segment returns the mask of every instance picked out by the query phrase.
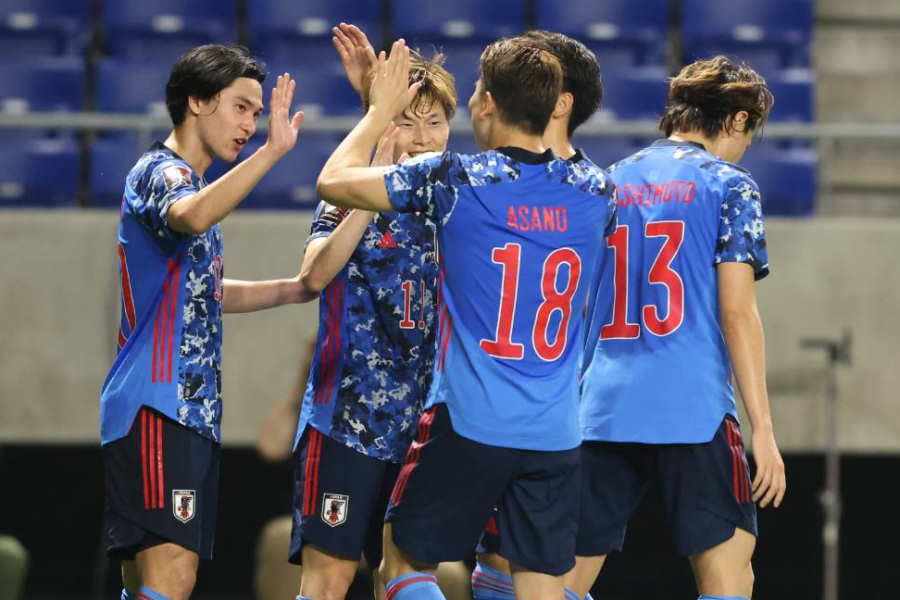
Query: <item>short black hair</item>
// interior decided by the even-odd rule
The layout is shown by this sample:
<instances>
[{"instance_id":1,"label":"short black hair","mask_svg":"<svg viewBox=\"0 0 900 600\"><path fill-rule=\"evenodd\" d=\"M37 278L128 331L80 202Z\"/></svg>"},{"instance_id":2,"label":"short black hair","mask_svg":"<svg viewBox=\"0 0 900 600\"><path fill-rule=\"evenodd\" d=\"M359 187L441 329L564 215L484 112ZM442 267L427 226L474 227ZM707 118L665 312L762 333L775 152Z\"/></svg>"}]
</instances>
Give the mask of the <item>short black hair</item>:
<instances>
[{"instance_id":1,"label":"short black hair","mask_svg":"<svg viewBox=\"0 0 900 600\"><path fill-rule=\"evenodd\" d=\"M261 83L265 80L266 72L263 63L251 56L247 48L239 45L208 44L192 48L183 53L177 60L172 70L166 86L166 105L174 126L180 125L185 119L188 98L192 96L208 100L229 86L239 77L253 78Z\"/></svg>"},{"instance_id":2,"label":"short black hair","mask_svg":"<svg viewBox=\"0 0 900 600\"><path fill-rule=\"evenodd\" d=\"M560 60L563 70L563 92L570 92L574 99L572 111L568 125L568 135L571 136L577 128L589 119L599 108L602 100L603 92L600 68L596 54L579 41L560 33L543 30L530 30L523 34L522 38L535 42L553 54Z\"/></svg>"}]
</instances>

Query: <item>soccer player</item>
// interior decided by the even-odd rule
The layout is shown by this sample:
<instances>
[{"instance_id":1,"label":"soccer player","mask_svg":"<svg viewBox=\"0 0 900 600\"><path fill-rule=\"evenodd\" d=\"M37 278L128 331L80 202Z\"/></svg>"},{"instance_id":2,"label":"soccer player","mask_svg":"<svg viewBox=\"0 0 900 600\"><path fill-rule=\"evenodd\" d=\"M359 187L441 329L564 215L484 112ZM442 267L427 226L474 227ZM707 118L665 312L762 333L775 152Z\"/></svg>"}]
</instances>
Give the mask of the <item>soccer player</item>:
<instances>
[{"instance_id":1,"label":"soccer player","mask_svg":"<svg viewBox=\"0 0 900 600\"><path fill-rule=\"evenodd\" d=\"M430 386L435 347L437 275L435 222L423 212L389 212L349 211L321 201L314 218L301 271L301 280L312 290L321 291L319 330L310 376L300 412L295 443L295 494L290 561L303 565L299 597L320 600L344 598L357 571L361 554L373 570L381 563L383 520L389 497L414 434ZM415 54L403 91L415 81L418 89L410 105L395 116L380 144L373 164L392 165L402 158L445 151L457 100L453 78L440 64L440 56L428 61ZM367 105L375 55L361 31L344 24L334 30L336 44L351 83Z\"/></svg>"},{"instance_id":2,"label":"soccer player","mask_svg":"<svg viewBox=\"0 0 900 600\"><path fill-rule=\"evenodd\" d=\"M550 52L560 60L563 71L562 91L543 136L544 145L551 148L557 156L573 161L593 164L583 152L573 147L571 136L599 108L602 97L602 88L599 65L595 54L577 40L559 33L533 29L518 38L532 43ZM511 600L514 596L508 561L499 554L499 533L496 516L492 516L478 546L476 557L477 561L471 579L473 599L478 600Z\"/></svg>"},{"instance_id":3,"label":"soccer player","mask_svg":"<svg viewBox=\"0 0 900 600\"><path fill-rule=\"evenodd\" d=\"M667 105L659 126L667 137L610 167L618 192L618 227L608 241L598 288L605 291L594 298L582 386L582 491L576 568L566 581L580 597L588 592L610 551L621 550L628 520L650 482L659 484L678 553L689 558L702 599L749 599L753 584L751 561L757 530L755 504L779 506L786 489L784 465L775 440L766 389L763 330L755 300L754 281L765 277L769 270L759 189L749 173L737 165L772 108L773 98L761 76L747 66L720 56L690 64L671 80ZM733 374L751 423L756 475L751 482L740 432L731 381Z\"/></svg>"},{"instance_id":4,"label":"soccer player","mask_svg":"<svg viewBox=\"0 0 900 600\"><path fill-rule=\"evenodd\" d=\"M380 55L367 114L330 157L319 177L318 192L333 204L374 210L423 211L437 223L441 262L438 350L428 404L392 495L384 530L384 559L379 571L389 599L443 598L432 573L438 562L462 559L473 550L495 504L500 504L501 527L509 531L500 550L512 562L517 595L523 598L563 597L561 576L573 566L577 489L576 470L580 435L577 420L577 370L580 359L586 281L597 266L603 234L614 216L614 192L603 170L554 158L540 140L561 92L562 68L553 54L515 40L502 40L487 46L480 60L480 77L469 103L476 140L485 152L470 156L451 153L422 157L391 168L367 168L367 158L383 128L413 99L418 83L407 89L409 54L402 40L397 40L388 59Z\"/></svg>"},{"instance_id":5,"label":"soccer player","mask_svg":"<svg viewBox=\"0 0 900 600\"><path fill-rule=\"evenodd\" d=\"M296 143L303 114L288 115L296 84L287 73L278 77L271 94L268 139L254 154L209 186L202 177L214 158L232 162L256 130L256 120L263 108L261 83L266 75L261 64L239 46L205 45L187 51L175 62L166 89L166 102L175 128L163 143L157 143L141 157L126 178L118 235L122 293L122 312L118 354L101 390L100 418L105 467L107 548L111 555L136 564L124 564L126 598L186 600L193 590L199 558L211 559L217 502L221 408L220 354L222 335L221 312L247 312L315 298L298 279L249 282L223 279L221 222L244 198L258 182Z\"/></svg>"}]
</instances>

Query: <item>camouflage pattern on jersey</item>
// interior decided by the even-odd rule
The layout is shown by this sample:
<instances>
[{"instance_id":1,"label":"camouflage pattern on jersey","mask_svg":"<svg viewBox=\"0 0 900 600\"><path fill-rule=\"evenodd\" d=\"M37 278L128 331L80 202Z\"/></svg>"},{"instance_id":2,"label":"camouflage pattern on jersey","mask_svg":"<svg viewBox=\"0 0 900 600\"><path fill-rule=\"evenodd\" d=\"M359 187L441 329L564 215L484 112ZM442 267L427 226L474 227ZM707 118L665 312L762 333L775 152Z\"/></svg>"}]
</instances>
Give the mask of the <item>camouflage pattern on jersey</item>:
<instances>
[{"instance_id":1,"label":"camouflage pattern on jersey","mask_svg":"<svg viewBox=\"0 0 900 600\"><path fill-rule=\"evenodd\" d=\"M141 199L130 206L138 220L185 273L182 308L181 339L177 389L180 403L175 418L179 423L216 442L220 442L221 402L221 373L223 252L223 243L220 225L215 225L203 234L185 235L170 229L167 219L168 210L175 201L199 191L205 184L194 172L188 163L161 144L144 154L128 176L128 183Z\"/></svg>"},{"instance_id":2,"label":"camouflage pattern on jersey","mask_svg":"<svg viewBox=\"0 0 900 600\"><path fill-rule=\"evenodd\" d=\"M435 225L423 215L384 212L378 214L365 232L351 258L329 287L342 291L340 327L329 329L326 319L328 287L322 296L319 339L297 433L298 442L306 422L325 434L365 455L392 462L401 462L412 439L430 385L435 345L437 270ZM349 212L321 202L314 219L310 240L330 235ZM323 349L329 336L340 341L340 371L329 371ZM331 398L325 389L336 388Z\"/></svg>"},{"instance_id":3,"label":"camouflage pattern on jersey","mask_svg":"<svg viewBox=\"0 0 900 600\"><path fill-rule=\"evenodd\" d=\"M390 170L385 175L385 183L392 201L403 200L402 191L414 196L415 206L423 207L429 217L436 220L440 215L445 225L451 215L459 193L459 186L464 184L475 187L515 181L521 176L521 162L497 149L473 155L459 154L448 152L438 155L434 153L421 155ZM608 196L615 220L615 186L605 172L588 160L574 162L561 159L545 162L548 179L563 182L591 195ZM448 198L439 197L442 203L434 202L433 193L438 186L447 188Z\"/></svg>"}]
</instances>

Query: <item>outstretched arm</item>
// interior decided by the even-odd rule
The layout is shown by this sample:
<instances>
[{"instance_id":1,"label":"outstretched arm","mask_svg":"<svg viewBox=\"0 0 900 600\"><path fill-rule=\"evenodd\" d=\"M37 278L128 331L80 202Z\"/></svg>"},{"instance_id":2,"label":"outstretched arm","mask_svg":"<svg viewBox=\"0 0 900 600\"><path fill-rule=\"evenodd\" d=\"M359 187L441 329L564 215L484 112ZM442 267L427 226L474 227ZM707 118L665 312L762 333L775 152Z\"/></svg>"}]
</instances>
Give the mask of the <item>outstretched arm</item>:
<instances>
[{"instance_id":1,"label":"outstretched arm","mask_svg":"<svg viewBox=\"0 0 900 600\"><path fill-rule=\"evenodd\" d=\"M766 386L765 367L764 332L755 297L753 267L747 263L723 262L717 266L720 313L722 328L731 359L736 381L752 427L752 450L756 464L756 472L753 483L753 498L762 508L771 503L778 508L786 490L786 479L783 461L775 440Z\"/></svg>"},{"instance_id":2,"label":"outstretched arm","mask_svg":"<svg viewBox=\"0 0 900 600\"><path fill-rule=\"evenodd\" d=\"M308 290L300 280L300 275L289 279L284 279L261 281L246 281L227 279L223 280L223 289L222 310L226 313L240 313L253 312L287 304L308 302L318 297L317 292Z\"/></svg>"},{"instance_id":3,"label":"outstretched arm","mask_svg":"<svg viewBox=\"0 0 900 600\"><path fill-rule=\"evenodd\" d=\"M333 153L324 166L317 181L317 191L320 197L330 203L340 207L384 211L392 209L384 182L387 167L368 167L368 159L379 138L394 117L407 107L420 87L421 83L408 84L410 63L409 50L402 39L394 42L390 57L386 58L383 52L379 55L377 68L370 92L370 106L366 115L348 135Z\"/></svg>"},{"instance_id":4,"label":"outstretched arm","mask_svg":"<svg viewBox=\"0 0 900 600\"><path fill-rule=\"evenodd\" d=\"M360 209L354 209L345 217L331 234L311 240L307 246L301 268L300 280L309 291L319 292L324 289L343 268L354 252L366 230L371 223L375 213ZM392 164L393 156L399 129L392 124L379 141L378 148L372 161L372 166L384 166Z\"/></svg>"},{"instance_id":5,"label":"outstretched arm","mask_svg":"<svg viewBox=\"0 0 900 600\"><path fill-rule=\"evenodd\" d=\"M253 189L264 175L295 145L303 119L303 113L299 111L290 117L289 112L297 83L286 73L277 77L277 83L271 94L268 139L256 152L220 178L197 193L173 203L166 214L171 228L178 232L192 235L203 233L230 214Z\"/></svg>"}]
</instances>

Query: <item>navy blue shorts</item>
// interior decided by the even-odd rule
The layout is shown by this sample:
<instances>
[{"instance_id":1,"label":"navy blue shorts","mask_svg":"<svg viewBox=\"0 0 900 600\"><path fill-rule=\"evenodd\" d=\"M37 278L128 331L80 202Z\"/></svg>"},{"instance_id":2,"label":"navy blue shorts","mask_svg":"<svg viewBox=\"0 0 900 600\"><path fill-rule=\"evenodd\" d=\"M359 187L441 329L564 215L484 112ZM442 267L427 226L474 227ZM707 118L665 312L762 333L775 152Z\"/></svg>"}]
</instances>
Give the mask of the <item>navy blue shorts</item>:
<instances>
[{"instance_id":1,"label":"navy blue shorts","mask_svg":"<svg viewBox=\"0 0 900 600\"><path fill-rule=\"evenodd\" d=\"M416 441L410 446L403 469L392 494L386 518L392 525L394 543L414 559L427 564L461 560L470 556L496 505L498 526L505 533L500 541L499 553L522 569L560 576L573 567L579 498L577 472L579 450L545 451L522 450L486 445L462 437L453 430L446 405L440 404L423 413L419 423Z\"/></svg>"},{"instance_id":2,"label":"navy blue shorts","mask_svg":"<svg viewBox=\"0 0 900 600\"><path fill-rule=\"evenodd\" d=\"M363 554L372 569L381 563L383 521L389 497L402 465L369 457L333 439L308 426L295 453L295 475L292 536L289 558L290 562L301 564L303 545L309 543L337 556L358 561Z\"/></svg>"},{"instance_id":3,"label":"navy blue shorts","mask_svg":"<svg viewBox=\"0 0 900 600\"><path fill-rule=\"evenodd\" d=\"M646 444L585 441L582 446L581 465L581 509L576 551L579 556L598 556L622 549L628 521L651 482L659 486L677 551L680 555L689 556L705 551L731 538L736 527L757 535L756 509L751 499L751 479L739 428L732 417L726 416L711 442L696 444Z\"/></svg>"},{"instance_id":4,"label":"navy blue shorts","mask_svg":"<svg viewBox=\"0 0 900 600\"><path fill-rule=\"evenodd\" d=\"M173 543L197 553L203 559L212 559L219 485L220 445L203 437L152 409L143 407L137 415L127 436L103 446L105 474L105 526L107 533L107 553L113 557L129 560L142 550L164 543Z\"/></svg>"}]
</instances>

